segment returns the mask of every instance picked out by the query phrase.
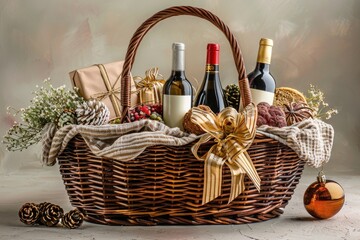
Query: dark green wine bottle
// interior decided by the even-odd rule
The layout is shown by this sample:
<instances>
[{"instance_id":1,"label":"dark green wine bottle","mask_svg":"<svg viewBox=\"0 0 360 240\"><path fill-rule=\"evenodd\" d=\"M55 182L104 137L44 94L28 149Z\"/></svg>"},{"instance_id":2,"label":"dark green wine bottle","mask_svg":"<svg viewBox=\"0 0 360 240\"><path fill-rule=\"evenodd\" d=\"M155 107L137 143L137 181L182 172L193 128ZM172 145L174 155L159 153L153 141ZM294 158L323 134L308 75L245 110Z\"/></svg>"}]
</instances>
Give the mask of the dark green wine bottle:
<instances>
[{"instance_id":1,"label":"dark green wine bottle","mask_svg":"<svg viewBox=\"0 0 360 240\"><path fill-rule=\"evenodd\" d=\"M214 113L218 113L227 106L226 100L220 80L219 71L219 52L220 48L219 44L208 43L207 48L207 52L206 69L204 79L200 88L197 95L194 105L197 106L201 105L205 105L209 106Z\"/></svg>"}]
</instances>

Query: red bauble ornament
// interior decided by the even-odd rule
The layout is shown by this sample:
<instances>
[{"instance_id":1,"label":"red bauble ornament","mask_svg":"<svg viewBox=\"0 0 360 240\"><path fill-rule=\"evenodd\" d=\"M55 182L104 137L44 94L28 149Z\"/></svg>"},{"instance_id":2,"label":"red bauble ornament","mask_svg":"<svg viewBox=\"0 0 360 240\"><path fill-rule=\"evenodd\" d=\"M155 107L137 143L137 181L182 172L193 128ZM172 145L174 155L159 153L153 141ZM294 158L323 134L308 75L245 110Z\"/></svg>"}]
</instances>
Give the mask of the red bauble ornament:
<instances>
[{"instance_id":1,"label":"red bauble ornament","mask_svg":"<svg viewBox=\"0 0 360 240\"><path fill-rule=\"evenodd\" d=\"M319 173L318 180L310 185L305 192L304 197L304 205L307 211L314 217L320 219L326 219L331 217L338 213L341 209L343 205L345 200L345 196L344 191L340 184L334 181L330 180L326 180L324 173Z\"/></svg>"}]
</instances>

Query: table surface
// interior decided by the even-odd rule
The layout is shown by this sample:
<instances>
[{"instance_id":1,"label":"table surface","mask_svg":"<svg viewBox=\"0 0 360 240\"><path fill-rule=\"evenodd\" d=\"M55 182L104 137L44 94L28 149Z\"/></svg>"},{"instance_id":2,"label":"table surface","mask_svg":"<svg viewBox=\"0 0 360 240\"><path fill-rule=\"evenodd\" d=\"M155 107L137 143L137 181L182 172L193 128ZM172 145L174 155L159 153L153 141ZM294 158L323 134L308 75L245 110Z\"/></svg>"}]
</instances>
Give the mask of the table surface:
<instances>
[{"instance_id":1,"label":"table surface","mask_svg":"<svg viewBox=\"0 0 360 240\"><path fill-rule=\"evenodd\" d=\"M302 200L304 192L309 185L314 181L317 174L315 170L307 167L295 192L283 215L278 218L259 223L239 225L225 225L185 226L155 226L151 227L137 226L128 227L120 226L107 226L88 223L84 223L79 229L71 230L59 227L25 226L19 221L17 213L22 204L29 202L39 203L45 201L55 203L63 207L65 211L72 210L57 166L43 168L39 162L31 162L24 165L15 172L0 174L0 240L13 239L45 240L54 239L85 239L89 240L106 239L134 240L141 239L170 239L203 240L264 239L324 239L329 240L336 239L360 239L360 188L359 175L348 173L327 174L327 177L340 183L345 190L346 200L343 209L333 218L325 220L316 220L309 215L303 206Z\"/></svg>"}]
</instances>

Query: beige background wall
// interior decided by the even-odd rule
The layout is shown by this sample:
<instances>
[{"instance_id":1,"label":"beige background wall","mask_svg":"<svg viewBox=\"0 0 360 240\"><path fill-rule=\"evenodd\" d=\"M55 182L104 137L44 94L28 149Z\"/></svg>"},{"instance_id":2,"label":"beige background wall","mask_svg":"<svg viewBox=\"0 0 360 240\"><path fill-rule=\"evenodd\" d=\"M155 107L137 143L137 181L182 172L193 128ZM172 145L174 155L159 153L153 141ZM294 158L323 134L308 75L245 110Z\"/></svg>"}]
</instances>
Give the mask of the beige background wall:
<instances>
[{"instance_id":1,"label":"beige background wall","mask_svg":"<svg viewBox=\"0 0 360 240\"><path fill-rule=\"evenodd\" d=\"M332 160L326 167L327 171L360 171L359 161L360 127L359 121L360 83L359 47L360 33L360 1L352 0L299 0L295 1L281 0L206 0L202 1L178 0L109 0L105 1L95 0L0 0L0 135L4 135L13 120L5 114L8 105L18 108L27 106L32 97L31 92L37 84L41 84L44 78L51 77L54 85L70 84L67 73L71 70L97 63L104 63L123 59L130 38L135 30L143 21L154 13L172 5L190 5L202 7L212 11L228 24L239 41L242 49L248 71L252 70L255 63L259 38L266 37L274 39L272 70L279 86L290 86L305 92L310 83L317 85L325 92L329 103L341 112L331 120L336 132ZM163 76L168 76L171 65L170 46L173 41L184 41L187 45L187 74L190 79L195 78L202 81L204 65L206 42L217 42L221 44L221 75L223 84L235 83L237 78L230 50L223 35L207 22L193 17L175 17L160 23L146 36L139 50L133 71L133 75L141 75L148 68L158 66ZM40 152L38 146L21 153L7 153L2 145L0 151L0 172L7 174L17 170L30 161L39 161Z\"/></svg>"}]
</instances>

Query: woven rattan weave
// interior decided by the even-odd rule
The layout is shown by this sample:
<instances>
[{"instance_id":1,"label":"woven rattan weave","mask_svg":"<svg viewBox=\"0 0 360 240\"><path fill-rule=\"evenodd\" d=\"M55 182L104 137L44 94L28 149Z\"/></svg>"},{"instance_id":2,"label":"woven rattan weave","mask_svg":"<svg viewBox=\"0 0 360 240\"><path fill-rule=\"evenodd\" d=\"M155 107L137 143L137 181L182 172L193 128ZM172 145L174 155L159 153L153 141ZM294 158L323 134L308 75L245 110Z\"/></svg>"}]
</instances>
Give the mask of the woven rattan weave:
<instances>
[{"instance_id":1,"label":"woven rattan weave","mask_svg":"<svg viewBox=\"0 0 360 240\"><path fill-rule=\"evenodd\" d=\"M245 178L246 191L228 205L231 177L227 167L223 167L222 195L209 203L202 205L204 163L195 159L190 150L193 143L180 147L158 146L148 148L138 157L125 162L94 156L80 136L73 138L58 159L63 180L72 205L84 212L87 221L98 223L114 225L143 225L176 224L186 225L201 224L235 224L259 222L279 216L290 199L301 176L304 164L290 148L274 140L258 134L248 152L261 179L261 192L257 191L249 179ZM130 72L138 46L147 31L158 22L169 17L180 15L191 15L206 19L222 30L229 41L234 55L235 65L238 71L243 103L251 103L251 97L239 46L235 38L224 23L213 14L203 9L187 7L173 7L159 12L147 20L138 28L130 42L126 56L122 79L122 90L123 120L128 116L130 86L129 82ZM203 145L200 151L204 153L208 150L212 143L208 143Z\"/></svg>"}]
</instances>

